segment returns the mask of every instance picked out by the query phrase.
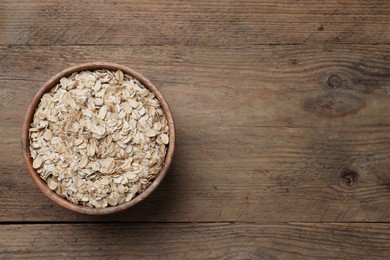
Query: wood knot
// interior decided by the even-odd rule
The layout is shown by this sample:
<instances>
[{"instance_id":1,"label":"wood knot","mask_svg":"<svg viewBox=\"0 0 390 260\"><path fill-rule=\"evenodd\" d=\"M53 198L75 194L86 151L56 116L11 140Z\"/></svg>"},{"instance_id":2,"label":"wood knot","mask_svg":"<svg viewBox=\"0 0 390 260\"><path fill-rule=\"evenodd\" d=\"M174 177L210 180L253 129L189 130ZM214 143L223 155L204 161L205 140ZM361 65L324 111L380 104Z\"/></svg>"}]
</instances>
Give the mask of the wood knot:
<instances>
[{"instance_id":1,"label":"wood knot","mask_svg":"<svg viewBox=\"0 0 390 260\"><path fill-rule=\"evenodd\" d=\"M320 95L314 98L309 98L305 100L304 105L304 109L314 114L322 115L327 116L334 117L347 116L356 114L365 106L365 102L356 96L344 93L325 93L327 94Z\"/></svg>"},{"instance_id":2,"label":"wood knot","mask_svg":"<svg viewBox=\"0 0 390 260\"><path fill-rule=\"evenodd\" d=\"M349 186L349 187L354 185L357 181L358 177L358 173L356 171L349 169L345 169L341 172L340 177L340 183L345 186Z\"/></svg>"},{"instance_id":3,"label":"wood knot","mask_svg":"<svg viewBox=\"0 0 390 260\"><path fill-rule=\"evenodd\" d=\"M342 82L341 78L339 77L341 76L335 75L331 75L328 79L328 85L334 88L337 88L341 86Z\"/></svg>"}]
</instances>

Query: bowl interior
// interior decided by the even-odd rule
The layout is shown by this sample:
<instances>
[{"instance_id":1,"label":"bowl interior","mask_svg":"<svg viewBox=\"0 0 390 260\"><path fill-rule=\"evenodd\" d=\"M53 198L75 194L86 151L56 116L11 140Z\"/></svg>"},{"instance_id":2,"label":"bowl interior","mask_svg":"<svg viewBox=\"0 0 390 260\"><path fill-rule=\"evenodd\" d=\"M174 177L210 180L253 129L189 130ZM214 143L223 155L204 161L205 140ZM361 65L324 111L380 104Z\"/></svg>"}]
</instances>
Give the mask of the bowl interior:
<instances>
[{"instance_id":1,"label":"bowl interior","mask_svg":"<svg viewBox=\"0 0 390 260\"><path fill-rule=\"evenodd\" d=\"M124 66L112 63L96 62L79 65L66 69L49 79L38 91L30 104L25 117L22 129L22 143L23 157L29 173L42 192L50 199L56 203L72 211L80 213L96 215L108 214L118 212L131 207L146 198L159 184L165 176L171 164L175 145L175 130L174 122L171 111L165 99L159 90L145 77L141 74L131 69ZM42 96L57 84L61 78L71 75L72 73L87 70L96 70L98 69L119 70L134 77L138 80L146 87L155 94L167 118L169 129L169 142L164 164L160 172L150 185L141 193L128 202L115 206L111 206L104 208L92 208L75 204L61 197L47 186L46 182L41 178L32 165L32 159L30 155L29 144L29 128L34 116L35 110L39 103Z\"/></svg>"}]
</instances>

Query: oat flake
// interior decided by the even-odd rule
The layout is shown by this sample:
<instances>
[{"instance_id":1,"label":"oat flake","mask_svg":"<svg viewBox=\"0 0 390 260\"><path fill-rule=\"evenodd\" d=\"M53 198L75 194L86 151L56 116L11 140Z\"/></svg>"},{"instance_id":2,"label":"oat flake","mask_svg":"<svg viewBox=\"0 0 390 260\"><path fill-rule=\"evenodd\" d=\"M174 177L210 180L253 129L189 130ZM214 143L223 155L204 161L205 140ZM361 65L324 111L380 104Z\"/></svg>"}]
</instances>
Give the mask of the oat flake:
<instances>
[{"instance_id":1,"label":"oat flake","mask_svg":"<svg viewBox=\"0 0 390 260\"><path fill-rule=\"evenodd\" d=\"M74 203L90 207L102 208L116 205L129 201L146 189L159 173L163 165L169 140L169 130L166 117L155 95L145 87L137 80L121 71L98 70L94 71L83 71L61 79L59 83L47 93L43 95L37 108L29 131L30 135L30 150L34 167L43 180L47 182L49 188L61 196Z\"/></svg>"}]
</instances>

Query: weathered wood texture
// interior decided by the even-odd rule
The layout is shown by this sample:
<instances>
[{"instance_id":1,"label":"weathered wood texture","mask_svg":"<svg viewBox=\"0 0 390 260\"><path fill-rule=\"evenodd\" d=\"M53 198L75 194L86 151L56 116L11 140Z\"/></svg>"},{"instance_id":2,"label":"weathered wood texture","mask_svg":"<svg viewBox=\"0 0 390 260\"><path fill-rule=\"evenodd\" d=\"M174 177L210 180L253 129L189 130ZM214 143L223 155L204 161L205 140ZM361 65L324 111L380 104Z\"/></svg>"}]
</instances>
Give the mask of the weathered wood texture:
<instances>
[{"instance_id":1,"label":"weathered wood texture","mask_svg":"<svg viewBox=\"0 0 390 260\"><path fill-rule=\"evenodd\" d=\"M0 141L3 147L0 179L2 183L0 221L122 220L131 221L236 221L276 222L294 221L329 222L367 221L371 222L390 221L389 197L390 193L389 159L390 145L389 50L389 46L326 45L321 47L271 46L258 46L250 48L134 47L67 46L33 47L12 46L0 48L2 59L0 75L1 95L1 122ZM43 196L33 184L22 163L20 145L20 128L28 103L37 89L47 77L64 68L84 61L105 59L113 61L139 69L157 85L167 97L177 123L177 151L172 169L159 189L143 204L120 215L106 218L96 218L77 215L55 206Z\"/></svg>"},{"instance_id":2,"label":"weathered wood texture","mask_svg":"<svg viewBox=\"0 0 390 260\"><path fill-rule=\"evenodd\" d=\"M270 259L335 258L346 259L389 258L390 239L389 226L390 218L390 65L390 1L309 0L219 1L153 1L149 0L125 1L11 1L0 1L0 258L119 258L132 257L181 259L192 258ZM54 74L69 66L91 61L106 61L119 63L138 70L154 82L165 95L172 109L177 125L177 149L172 169L163 183L144 203L118 215L95 217L74 214L53 204L35 187L22 162L20 144L22 120L28 104L40 85ZM94 223L103 221L119 223Z\"/></svg>"},{"instance_id":3,"label":"weathered wood texture","mask_svg":"<svg viewBox=\"0 0 390 260\"><path fill-rule=\"evenodd\" d=\"M224 1L146 1L142 0L132 1L98 1L80 4L78 0L64 1L16 1L9 0L0 2L0 44L56 45L93 44L154 45L211 45L216 46L270 44L335 43L390 43L389 21L390 23L390 2L383 0L365 1L333 0L324 2L315 0L301 1L272 1L238 1L234 0Z\"/></svg>"},{"instance_id":4,"label":"weathered wood texture","mask_svg":"<svg viewBox=\"0 0 390 260\"><path fill-rule=\"evenodd\" d=\"M319 259L386 259L390 254L390 226L383 224L303 224L281 225L228 224L120 224L100 224L21 225L0 225L0 257L4 259L21 258L54 259L62 258L71 259L110 259L125 258L137 259L141 258L154 259L193 259L195 255L197 259Z\"/></svg>"}]
</instances>

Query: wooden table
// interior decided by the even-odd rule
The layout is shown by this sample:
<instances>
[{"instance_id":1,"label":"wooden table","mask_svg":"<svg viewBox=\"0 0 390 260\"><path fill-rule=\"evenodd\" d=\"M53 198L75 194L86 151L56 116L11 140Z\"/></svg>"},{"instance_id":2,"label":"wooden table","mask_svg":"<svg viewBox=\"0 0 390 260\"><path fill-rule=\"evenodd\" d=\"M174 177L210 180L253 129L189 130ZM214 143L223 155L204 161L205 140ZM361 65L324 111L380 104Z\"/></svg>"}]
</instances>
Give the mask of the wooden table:
<instances>
[{"instance_id":1,"label":"wooden table","mask_svg":"<svg viewBox=\"0 0 390 260\"><path fill-rule=\"evenodd\" d=\"M0 7L0 258L106 258L223 259L290 258L390 258L390 1L311 0L217 1L97 1L89 3L73 0L64 1L2 0ZM52 203L36 187L28 175L22 159L20 144L22 120L31 99L40 86L54 74L67 67L89 61L110 61L134 68L149 78L161 89L171 106L177 125L177 148L173 166L161 186L143 203L119 215L96 217L75 214Z\"/></svg>"}]
</instances>

